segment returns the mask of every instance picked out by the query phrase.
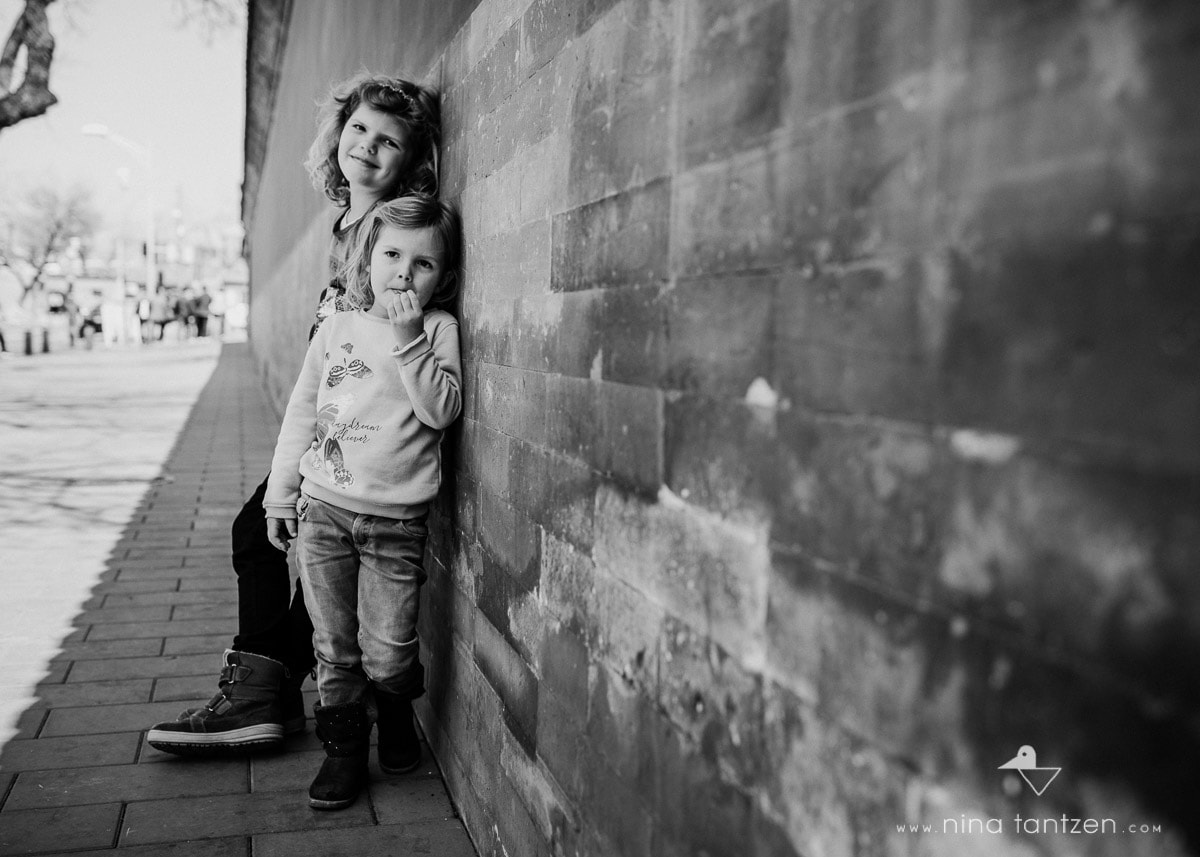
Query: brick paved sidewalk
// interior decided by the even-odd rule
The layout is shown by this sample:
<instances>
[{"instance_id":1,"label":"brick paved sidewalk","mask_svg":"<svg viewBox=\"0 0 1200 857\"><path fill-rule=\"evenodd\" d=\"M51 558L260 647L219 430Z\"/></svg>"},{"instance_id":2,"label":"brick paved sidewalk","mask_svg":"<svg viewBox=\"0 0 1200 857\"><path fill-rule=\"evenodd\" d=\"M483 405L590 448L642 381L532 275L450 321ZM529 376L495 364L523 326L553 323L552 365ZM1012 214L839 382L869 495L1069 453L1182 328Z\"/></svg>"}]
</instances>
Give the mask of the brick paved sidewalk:
<instances>
[{"instance_id":1,"label":"brick paved sidewalk","mask_svg":"<svg viewBox=\"0 0 1200 857\"><path fill-rule=\"evenodd\" d=\"M399 778L382 775L372 755L370 789L350 809L318 813L307 806L307 787L323 755L311 727L275 754L203 760L181 758L158 752L145 743L146 728L213 694L223 651L236 627L236 588L228 560L230 523L266 470L278 424L264 397L245 344L226 344L214 374L197 401L163 471L124 530L91 597L37 689L37 700L20 718L17 735L0 752L0 855L174 855L178 857L404 854L475 857L427 747L423 768ZM316 694L311 681L305 684L309 710Z\"/></svg>"}]
</instances>

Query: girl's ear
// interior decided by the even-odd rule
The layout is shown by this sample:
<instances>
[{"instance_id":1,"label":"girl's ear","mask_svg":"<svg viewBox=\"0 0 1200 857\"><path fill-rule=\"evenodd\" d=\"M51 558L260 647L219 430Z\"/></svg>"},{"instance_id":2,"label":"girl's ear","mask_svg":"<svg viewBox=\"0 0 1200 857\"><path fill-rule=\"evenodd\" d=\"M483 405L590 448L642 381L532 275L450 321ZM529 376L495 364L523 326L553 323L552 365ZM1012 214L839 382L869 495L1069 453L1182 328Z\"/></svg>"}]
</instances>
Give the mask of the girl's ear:
<instances>
[{"instance_id":1,"label":"girl's ear","mask_svg":"<svg viewBox=\"0 0 1200 857\"><path fill-rule=\"evenodd\" d=\"M457 295L458 289L458 274L455 270L445 274L437 290L435 298L436 302L440 305L447 305L451 303Z\"/></svg>"}]
</instances>

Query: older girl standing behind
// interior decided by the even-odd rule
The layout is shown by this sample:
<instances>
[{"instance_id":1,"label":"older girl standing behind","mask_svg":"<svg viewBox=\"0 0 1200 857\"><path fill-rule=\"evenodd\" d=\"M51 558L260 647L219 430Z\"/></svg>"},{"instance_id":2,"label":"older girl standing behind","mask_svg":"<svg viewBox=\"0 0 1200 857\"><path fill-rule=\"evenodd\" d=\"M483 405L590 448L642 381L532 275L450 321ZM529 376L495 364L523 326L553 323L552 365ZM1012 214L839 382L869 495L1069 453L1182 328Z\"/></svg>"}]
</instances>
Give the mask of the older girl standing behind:
<instances>
[{"instance_id":1,"label":"older girl standing behind","mask_svg":"<svg viewBox=\"0 0 1200 857\"><path fill-rule=\"evenodd\" d=\"M278 746L286 735L304 730L305 720L301 684L315 663L312 644L312 625L299 584L293 597L286 556L269 543L262 503L265 479L238 514L232 526L232 562L238 581L238 632L224 656L218 691L204 707L186 709L176 720L157 724L148 732L147 742L161 751L188 755ZM357 298L347 293L340 273L365 221L367 213L382 202L406 192L437 193L437 162L440 133L438 98L431 90L395 77L362 74L339 84L321 108L317 133L305 162L314 185L340 210L331 230L328 287L321 292L310 339L321 322L338 311L358 309Z\"/></svg>"},{"instance_id":2,"label":"older girl standing behind","mask_svg":"<svg viewBox=\"0 0 1200 857\"><path fill-rule=\"evenodd\" d=\"M427 197L408 195L373 210L348 269L348 292L366 309L337 314L323 324L312 341L283 418L264 501L271 542L283 551L298 537L300 567L314 625L320 700L314 711L327 756L310 789L310 805L318 809L339 809L352 804L366 781L369 743L368 696L376 701L380 768L391 774L410 770L420 763L420 747L413 723L411 700L424 692L424 671L418 659L417 621L429 508L439 489L441 435L461 412L461 370L457 321L443 309L455 294L461 249L460 222L453 207Z\"/></svg>"}]
</instances>

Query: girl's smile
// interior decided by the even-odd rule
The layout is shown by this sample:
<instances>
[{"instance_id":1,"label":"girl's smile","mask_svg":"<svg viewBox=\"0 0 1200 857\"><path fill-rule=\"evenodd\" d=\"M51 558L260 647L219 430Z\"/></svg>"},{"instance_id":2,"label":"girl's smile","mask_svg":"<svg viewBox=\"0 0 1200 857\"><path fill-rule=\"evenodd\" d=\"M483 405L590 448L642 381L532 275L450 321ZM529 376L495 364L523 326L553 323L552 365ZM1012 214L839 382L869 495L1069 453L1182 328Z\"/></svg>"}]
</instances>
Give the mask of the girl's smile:
<instances>
[{"instance_id":1,"label":"girl's smile","mask_svg":"<svg viewBox=\"0 0 1200 857\"><path fill-rule=\"evenodd\" d=\"M408 159L408 129L395 117L363 103L352 113L342 130L338 146L338 165L356 195L367 199L368 204L393 192L405 173Z\"/></svg>"}]
</instances>

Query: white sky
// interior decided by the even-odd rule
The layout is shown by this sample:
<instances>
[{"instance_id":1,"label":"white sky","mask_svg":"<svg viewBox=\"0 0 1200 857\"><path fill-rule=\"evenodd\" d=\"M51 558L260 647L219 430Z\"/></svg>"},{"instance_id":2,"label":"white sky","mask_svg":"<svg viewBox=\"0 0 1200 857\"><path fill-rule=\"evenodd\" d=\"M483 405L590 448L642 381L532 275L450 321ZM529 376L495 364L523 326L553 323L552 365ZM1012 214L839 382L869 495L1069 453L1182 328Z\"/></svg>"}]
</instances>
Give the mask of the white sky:
<instances>
[{"instance_id":1,"label":"white sky","mask_svg":"<svg viewBox=\"0 0 1200 857\"><path fill-rule=\"evenodd\" d=\"M44 115L0 130L0 203L32 184L48 183L64 187L78 181L92 187L105 227L118 231L135 230L144 222L148 193L142 160L106 139L81 135L83 124L103 123L117 134L153 150L155 205L161 225L172 223L172 211L179 208L184 225L238 223L243 159L245 22L209 36L201 25L181 26L181 4L175 0L60 0L48 9L56 44L50 87L60 101ZM18 0L0 0L0 40L4 40L24 4ZM128 187L123 188L117 172L123 167L129 170Z\"/></svg>"}]
</instances>

